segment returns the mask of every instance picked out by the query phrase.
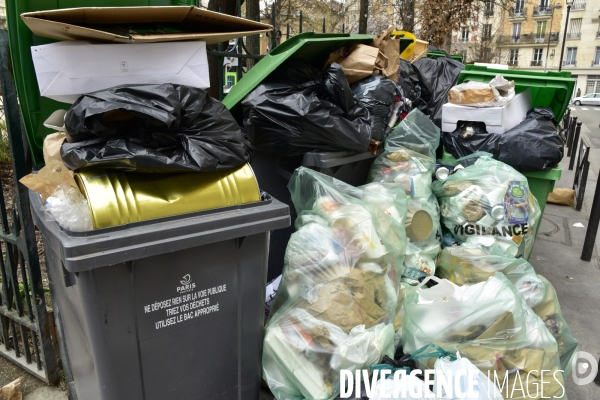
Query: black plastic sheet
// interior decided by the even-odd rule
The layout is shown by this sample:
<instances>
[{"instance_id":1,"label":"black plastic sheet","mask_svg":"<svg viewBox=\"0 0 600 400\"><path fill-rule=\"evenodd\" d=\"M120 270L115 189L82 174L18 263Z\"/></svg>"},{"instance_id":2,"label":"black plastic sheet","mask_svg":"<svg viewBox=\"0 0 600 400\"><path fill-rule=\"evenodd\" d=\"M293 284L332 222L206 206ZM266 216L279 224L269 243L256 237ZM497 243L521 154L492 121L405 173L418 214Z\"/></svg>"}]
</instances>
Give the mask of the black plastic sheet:
<instances>
[{"instance_id":1,"label":"black plastic sheet","mask_svg":"<svg viewBox=\"0 0 600 400\"><path fill-rule=\"evenodd\" d=\"M442 141L446 149L457 159L479 151L483 151L492 154L493 158L503 162L523 172L532 171L544 171L552 169L562 160L564 153L564 147L562 139L558 135L552 110L547 108L536 108L528 113L527 119L505 133L499 134L488 133L485 129L485 124L478 122L463 122L458 124L457 128L453 133L442 133Z\"/></svg>"},{"instance_id":2,"label":"black plastic sheet","mask_svg":"<svg viewBox=\"0 0 600 400\"><path fill-rule=\"evenodd\" d=\"M299 155L313 150L367 152L371 139L371 122L369 112L354 96L341 67L334 62L323 73L299 59L292 59L284 63L242 100L245 130L254 149L285 156Z\"/></svg>"},{"instance_id":3,"label":"black plastic sheet","mask_svg":"<svg viewBox=\"0 0 600 400\"><path fill-rule=\"evenodd\" d=\"M389 134L391 130L388 123L392 115L397 96L400 96L400 90L392 80L378 75L373 75L355 83L351 87L352 91L357 98L369 111L372 123L372 139L378 141L383 141Z\"/></svg>"},{"instance_id":4,"label":"black plastic sheet","mask_svg":"<svg viewBox=\"0 0 600 400\"><path fill-rule=\"evenodd\" d=\"M224 105L211 97L203 90L181 85L164 84L160 85L132 85L120 86L84 95L74 103L65 116L65 125L69 143L65 142L61 150L62 159L70 169L77 170L90 167L95 167L152 172L214 171L234 168L246 162L250 155L246 142L236 121Z\"/></svg>"},{"instance_id":5,"label":"black plastic sheet","mask_svg":"<svg viewBox=\"0 0 600 400\"><path fill-rule=\"evenodd\" d=\"M442 120L442 106L448 102L448 93L451 88L456 85L460 72L465 68L463 64L451 58L447 57L445 58L423 58L418 60L411 65L419 78L419 84L421 92L421 98L424 102L419 104L415 104L424 114L428 115L435 125L441 128Z\"/></svg>"}]
</instances>

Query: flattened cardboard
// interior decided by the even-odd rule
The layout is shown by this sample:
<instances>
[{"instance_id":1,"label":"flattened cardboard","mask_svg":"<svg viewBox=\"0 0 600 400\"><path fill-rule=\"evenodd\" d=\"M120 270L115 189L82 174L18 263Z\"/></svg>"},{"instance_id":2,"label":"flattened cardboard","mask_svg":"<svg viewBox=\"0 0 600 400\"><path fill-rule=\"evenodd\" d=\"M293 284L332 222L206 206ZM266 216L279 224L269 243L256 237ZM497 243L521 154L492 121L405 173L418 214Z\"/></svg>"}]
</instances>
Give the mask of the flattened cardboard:
<instances>
[{"instance_id":1,"label":"flattened cardboard","mask_svg":"<svg viewBox=\"0 0 600 400\"><path fill-rule=\"evenodd\" d=\"M163 7L88 7L31 12L22 14L21 18L35 35L58 40L91 40L112 43L142 43L193 40L201 40L209 44L214 44L243 36L259 34L272 30L271 25L198 8L194 6L167 6ZM146 28L148 24L163 24L170 29L169 25L176 25L184 31L178 32L154 32L150 33L136 32ZM145 28L139 24L146 24Z\"/></svg>"}]
</instances>

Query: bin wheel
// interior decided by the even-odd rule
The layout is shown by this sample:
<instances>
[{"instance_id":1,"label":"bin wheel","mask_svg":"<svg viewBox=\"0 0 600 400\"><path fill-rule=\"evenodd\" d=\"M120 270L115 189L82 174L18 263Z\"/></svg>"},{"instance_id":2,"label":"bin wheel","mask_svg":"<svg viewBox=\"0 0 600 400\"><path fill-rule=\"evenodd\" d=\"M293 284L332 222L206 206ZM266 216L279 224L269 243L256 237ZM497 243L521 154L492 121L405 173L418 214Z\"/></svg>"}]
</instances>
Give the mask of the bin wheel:
<instances>
[{"instance_id":1,"label":"bin wheel","mask_svg":"<svg viewBox=\"0 0 600 400\"><path fill-rule=\"evenodd\" d=\"M579 106L581 105L581 102L578 100L574 102L574 105Z\"/></svg>"}]
</instances>

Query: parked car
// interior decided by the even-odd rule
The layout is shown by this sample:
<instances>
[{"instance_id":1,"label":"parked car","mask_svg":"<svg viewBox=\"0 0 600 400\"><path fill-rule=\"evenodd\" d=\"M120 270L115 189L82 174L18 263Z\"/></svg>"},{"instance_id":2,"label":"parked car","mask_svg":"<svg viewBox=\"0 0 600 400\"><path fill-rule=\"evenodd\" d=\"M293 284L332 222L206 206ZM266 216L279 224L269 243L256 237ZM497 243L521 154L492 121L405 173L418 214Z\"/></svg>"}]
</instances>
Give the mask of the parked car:
<instances>
[{"instance_id":1,"label":"parked car","mask_svg":"<svg viewBox=\"0 0 600 400\"><path fill-rule=\"evenodd\" d=\"M600 93L592 93L582 96L573 98L571 102L575 105L577 106L582 105L600 105Z\"/></svg>"}]
</instances>

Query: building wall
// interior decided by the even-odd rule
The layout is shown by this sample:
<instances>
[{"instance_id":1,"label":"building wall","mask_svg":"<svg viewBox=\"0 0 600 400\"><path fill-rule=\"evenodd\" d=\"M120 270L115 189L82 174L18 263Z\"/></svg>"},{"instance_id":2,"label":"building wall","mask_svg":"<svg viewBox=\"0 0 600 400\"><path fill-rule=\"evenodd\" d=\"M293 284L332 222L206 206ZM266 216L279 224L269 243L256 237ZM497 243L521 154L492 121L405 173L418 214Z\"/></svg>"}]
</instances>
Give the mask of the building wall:
<instances>
[{"instance_id":1,"label":"building wall","mask_svg":"<svg viewBox=\"0 0 600 400\"><path fill-rule=\"evenodd\" d=\"M531 0L524 1L523 15L519 15L514 9L504 11L503 18L502 31L498 38L499 44L504 50L505 57L504 62L509 64L511 60L510 55L512 50L518 50L517 64L512 64L515 68L543 70L546 66L550 69L558 66L560 50L560 44L562 39L561 22L564 10L564 0L547 1ZM541 63L532 64L535 49L541 49ZM514 24L521 23L520 35L514 36ZM538 23L545 23L546 27L543 36L539 34ZM547 11L540 10L540 4L548 4L551 8ZM560 4L560 8L556 7Z\"/></svg>"},{"instance_id":2,"label":"building wall","mask_svg":"<svg viewBox=\"0 0 600 400\"><path fill-rule=\"evenodd\" d=\"M0 0L0 29L7 29L6 26L6 17L5 0Z\"/></svg>"},{"instance_id":3,"label":"building wall","mask_svg":"<svg viewBox=\"0 0 600 400\"><path fill-rule=\"evenodd\" d=\"M573 19L582 18L581 31L581 38L572 38L567 35L565 47L565 59L568 47L577 48L576 65L567 65L563 66L563 70L571 71L573 75L577 77L577 83L575 93L580 88L582 95L588 92L600 92L600 84L596 84L600 77L600 65L594 64L594 60L596 48L600 46L600 37L597 36L600 29L600 0L575 0L575 4L571 9L569 17L569 28ZM564 25L566 21L566 8L561 22L564 30ZM585 7L576 7L577 3L584 3ZM558 60L554 66L558 67ZM590 87L587 86L589 80Z\"/></svg>"}]
</instances>

